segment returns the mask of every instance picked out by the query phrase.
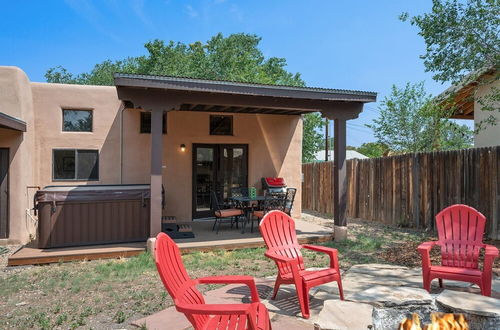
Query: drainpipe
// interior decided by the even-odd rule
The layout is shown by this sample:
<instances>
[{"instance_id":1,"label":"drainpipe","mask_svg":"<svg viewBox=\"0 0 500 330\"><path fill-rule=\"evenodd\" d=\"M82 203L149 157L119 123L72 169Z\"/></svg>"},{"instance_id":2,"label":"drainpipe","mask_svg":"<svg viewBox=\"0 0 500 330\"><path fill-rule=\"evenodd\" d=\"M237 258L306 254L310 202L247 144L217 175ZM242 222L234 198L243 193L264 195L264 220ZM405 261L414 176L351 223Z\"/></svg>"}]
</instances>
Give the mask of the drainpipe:
<instances>
[{"instance_id":1,"label":"drainpipe","mask_svg":"<svg viewBox=\"0 0 500 330\"><path fill-rule=\"evenodd\" d=\"M125 102L122 102L119 110L120 114L120 136L119 140L120 144L120 155L119 159L120 163L119 167L120 169L120 184L123 184L123 115L124 111L126 108Z\"/></svg>"}]
</instances>

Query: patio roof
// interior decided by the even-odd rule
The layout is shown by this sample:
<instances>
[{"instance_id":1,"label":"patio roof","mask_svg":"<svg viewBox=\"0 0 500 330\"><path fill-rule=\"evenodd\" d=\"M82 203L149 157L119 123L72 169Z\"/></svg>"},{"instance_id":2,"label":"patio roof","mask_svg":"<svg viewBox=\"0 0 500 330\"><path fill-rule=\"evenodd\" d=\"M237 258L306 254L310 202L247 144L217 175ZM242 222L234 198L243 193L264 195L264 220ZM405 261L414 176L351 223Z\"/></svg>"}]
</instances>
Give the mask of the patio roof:
<instances>
[{"instance_id":1,"label":"patio roof","mask_svg":"<svg viewBox=\"0 0 500 330\"><path fill-rule=\"evenodd\" d=\"M163 142L165 138L162 134L162 120L164 112L175 111L193 111L239 113L286 115L300 115L313 112L320 112L324 117L334 120L334 197L332 202L334 206L335 239L343 239L347 236L346 221L347 182L346 177L346 120L355 119L361 113L364 103L375 102L377 94L372 92L319 88L269 85L250 83L177 77L115 73L114 79L119 99L133 107L152 112L151 121L151 223L150 236L156 236L161 230L161 202Z\"/></svg>"},{"instance_id":2,"label":"patio roof","mask_svg":"<svg viewBox=\"0 0 500 330\"><path fill-rule=\"evenodd\" d=\"M309 87L300 87L277 85L272 85L216 80L212 80L165 76L142 75L121 73L115 73L114 78L121 99L132 102L136 106L140 106L133 102L133 96L145 91L161 94L169 94L170 98L178 99L178 107L174 110L185 111L197 111L243 113L259 113L270 114L299 115L311 112L320 111L333 106L346 105L353 102L359 104L376 101L376 93L371 92Z\"/></svg>"}]
</instances>

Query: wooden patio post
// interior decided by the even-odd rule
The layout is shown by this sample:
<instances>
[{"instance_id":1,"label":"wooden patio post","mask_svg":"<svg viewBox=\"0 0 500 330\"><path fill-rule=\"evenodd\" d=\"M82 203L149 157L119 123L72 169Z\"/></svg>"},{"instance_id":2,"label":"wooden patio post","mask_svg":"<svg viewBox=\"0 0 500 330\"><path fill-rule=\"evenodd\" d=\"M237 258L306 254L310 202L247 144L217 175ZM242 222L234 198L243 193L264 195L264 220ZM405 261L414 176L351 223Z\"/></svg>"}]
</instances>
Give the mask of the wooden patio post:
<instances>
[{"instance_id":1,"label":"wooden patio post","mask_svg":"<svg viewBox=\"0 0 500 330\"><path fill-rule=\"evenodd\" d=\"M159 107L151 110L151 175L150 188L151 192L150 207L150 237L156 237L157 234L161 232L162 202L162 179L163 147L163 134L162 130L163 124L163 109Z\"/></svg>"},{"instance_id":2,"label":"wooden patio post","mask_svg":"<svg viewBox=\"0 0 500 330\"><path fill-rule=\"evenodd\" d=\"M341 241L347 238L347 187L346 164L346 125L348 120L357 118L363 107L363 102L338 102L337 104L325 109L321 111L322 115L327 118L334 121L334 158L333 175L334 181L333 196L334 238L337 241Z\"/></svg>"},{"instance_id":3,"label":"wooden patio post","mask_svg":"<svg viewBox=\"0 0 500 330\"><path fill-rule=\"evenodd\" d=\"M344 240L347 236L347 221L346 217L347 203L347 188L346 165L346 119L336 118L334 121L334 197L334 240Z\"/></svg>"}]
</instances>

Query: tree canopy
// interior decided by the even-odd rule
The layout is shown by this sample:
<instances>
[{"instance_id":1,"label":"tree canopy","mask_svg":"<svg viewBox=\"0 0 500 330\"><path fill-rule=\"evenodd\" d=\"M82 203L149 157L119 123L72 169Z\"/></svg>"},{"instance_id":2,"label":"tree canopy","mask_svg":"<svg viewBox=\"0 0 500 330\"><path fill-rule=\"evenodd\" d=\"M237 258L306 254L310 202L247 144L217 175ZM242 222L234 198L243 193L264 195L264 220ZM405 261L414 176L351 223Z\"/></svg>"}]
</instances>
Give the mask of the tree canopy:
<instances>
[{"instance_id":1,"label":"tree canopy","mask_svg":"<svg viewBox=\"0 0 500 330\"><path fill-rule=\"evenodd\" d=\"M373 120L373 124L366 125L372 129L379 143L385 146L390 150L397 153L455 149L470 147L472 140L472 132L464 125L459 125L448 119L442 108L436 105L431 96L426 93L423 82L415 84L407 83L405 87L401 88L393 86L390 95L385 97L380 106L380 117Z\"/></svg>"},{"instance_id":2,"label":"tree canopy","mask_svg":"<svg viewBox=\"0 0 500 330\"><path fill-rule=\"evenodd\" d=\"M422 56L426 70L434 73L433 79L443 83L450 82L454 84L466 84L473 81L480 84L489 84L499 79L500 59L500 0L469 0L465 1L453 0L433 0L432 11L411 17L408 13L403 13L399 18L404 21L409 20L411 24L417 26L426 44L426 51ZM498 104L500 100L500 89L495 87L479 101L483 110L494 111L500 111ZM496 124L495 116L491 116L478 125L477 130L486 124ZM495 73L485 79L481 75L487 70L491 70Z\"/></svg>"},{"instance_id":3,"label":"tree canopy","mask_svg":"<svg viewBox=\"0 0 500 330\"><path fill-rule=\"evenodd\" d=\"M147 51L146 55L122 59L113 61L109 60L96 64L90 72L75 74L68 72L64 67L60 66L48 69L45 75L48 82L57 83L103 85L113 85L113 73L118 72L158 75L181 76L196 78L228 80L233 81L294 86L305 86L305 82L301 78L299 73L291 73L286 70L286 59L277 57L270 57L266 58L259 48L261 38L255 35L242 33L232 34L226 37L219 33L204 43L199 41L189 44L171 41L166 43L162 40L155 40L148 42L144 45ZM304 161L309 161L319 149L321 142L321 137L316 131L321 125L318 114L306 114L304 118L303 151Z\"/></svg>"}]
</instances>

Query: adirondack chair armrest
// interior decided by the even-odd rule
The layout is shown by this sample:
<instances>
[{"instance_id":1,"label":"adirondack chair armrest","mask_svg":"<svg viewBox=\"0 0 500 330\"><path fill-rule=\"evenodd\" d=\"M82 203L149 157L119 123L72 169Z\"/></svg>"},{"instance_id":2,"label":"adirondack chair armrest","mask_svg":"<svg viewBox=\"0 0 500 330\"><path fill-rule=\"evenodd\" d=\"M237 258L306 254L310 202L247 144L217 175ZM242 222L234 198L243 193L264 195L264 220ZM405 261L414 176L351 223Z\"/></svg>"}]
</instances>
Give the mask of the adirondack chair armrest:
<instances>
[{"instance_id":1,"label":"adirondack chair armrest","mask_svg":"<svg viewBox=\"0 0 500 330\"><path fill-rule=\"evenodd\" d=\"M484 244L485 252L485 257L493 257L493 260L497 257L499 256L499 249L492 245Z\"/></svg>"},{"instance_id":2,"label":"adirondack chair armrest","mask_svg":"<svg viewBox=\"0 0 500 330\"><path fill-rule=\"evenodd\" d=\"M265 256L276 261L282 262L285 263L297 263L297 260L293 258L291 258L281 255L279 255L273 252L269 251L267 251L266 253L265 251Z\"/></svg>"},{"instance_id":3,"label":"adirondack chair armrest","mask_svg":"<svg viewBox=\"0 0 500 330\"><path fill-rule=\"evenodd\" d=\"M430 242L425 242L419 245L417 249L422 255L422 253L429 254L431 249L435 246L438 245L438 242L434 241L428 241Z\"/></svg>"},{"instance_id":4,"label":"adirondack chair armrest","mask_svg":"<svg viewBox=\"0 0 500 330\"><path fill-rule=\"evenodd\" d=\"M302 245L303 248L314 251L324 253L329 255L330 259L330 267L338 270L339 266L338 259L338 250L336 249L322 246L318 246L305 244L306 245Z\"/></svg>"},{"instance_id":5,"label":"adirondack chair armrest","mask_svg":"<svg viewBox=\"0 0 500 330\"><path fill-rule=\"evenodd\" d=\"M256 286L254 278L251 276L235 276L230 275L226 276L214 276L198 278L196 281L200 284L244 284L248 286L251 294L252 302L256 303L260 302L260 300Z\"/></svg>"},{"instance_id":6,"label":"adirondack chair armrest","mask_svg":"<svg viewBox=\"0 0 500 330\"><path fill-rule=\"evenodd\" d=\"M430 269L431 265L430 254L432 247L438 245L438 243L434 241L428 241L430 242L425 242L419 245L417 249L421 256L423 269L426 270Z\"/></svg>"},{"instance_id":7,"label":"adirondack chair armrest","mask_svg":"<svg viewBox=\"0 0 500 330\"><path fill-rule=\"evenodd\" d=\"M249 314L252 309L252 304L180 304L176 303L176 310L182 313L194 314L213 315L220 315Z\"/></svg>"}]
</instances>

